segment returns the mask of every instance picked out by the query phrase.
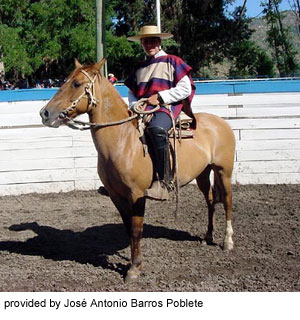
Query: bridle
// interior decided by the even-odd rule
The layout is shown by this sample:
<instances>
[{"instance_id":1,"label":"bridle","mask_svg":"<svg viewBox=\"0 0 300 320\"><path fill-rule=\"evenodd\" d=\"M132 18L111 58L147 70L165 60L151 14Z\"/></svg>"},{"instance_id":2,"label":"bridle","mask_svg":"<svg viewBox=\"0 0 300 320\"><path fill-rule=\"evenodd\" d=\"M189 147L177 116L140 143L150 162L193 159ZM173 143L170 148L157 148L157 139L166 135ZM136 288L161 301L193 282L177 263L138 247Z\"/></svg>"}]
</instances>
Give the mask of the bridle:
<instances>
[{"instance_id":1,"label":"bridle","mask_svg":"<svg viewBox=\"0 0 300 320\"><path fill-rule=\"evenodd\" d=\"M73 129L83 130L87 130L91 128L97 129L106 127L110 126L119 125L130 121L136 118L140 118L144 115L153 113L161 107L157 105L154 109L147 111L144 110L145 104L146 99L142 99L137 102L135 106L132 110L134 115L118 121L109 122L105 123L94 123L77 120L70 118L71 113L75 110L79 102L83 98L87 98L89 101L86 112L88 113L91 109L97 106L98 101L95 97L95 82L97 78L97 74L93 79L85 70L80 70L89 80L81 95L75 100L74 100L70 106L60 113L58 117L64 121L66 125Z\"/></svg>"},{"instance_id":2,"label":"bridle","mask_svg":"<svg viewBox=\"0 0 300 320\"><path fill-rule=\"evenodd\" d=\"M63 120L71 120L70 117L71 112L73 112L76 108L78 104L83 97L87 96L88 101L89 100L86 112L89 112L92 108L97 106L98 101L95 97L95 87L94 85L97 77L97 73L92 80L91 76L84 70L80 70L89 80L89 81L84 89L83 93L75 100L74 100L70 106L59 114L59 118Z\"/></svg>"}]
</instances>

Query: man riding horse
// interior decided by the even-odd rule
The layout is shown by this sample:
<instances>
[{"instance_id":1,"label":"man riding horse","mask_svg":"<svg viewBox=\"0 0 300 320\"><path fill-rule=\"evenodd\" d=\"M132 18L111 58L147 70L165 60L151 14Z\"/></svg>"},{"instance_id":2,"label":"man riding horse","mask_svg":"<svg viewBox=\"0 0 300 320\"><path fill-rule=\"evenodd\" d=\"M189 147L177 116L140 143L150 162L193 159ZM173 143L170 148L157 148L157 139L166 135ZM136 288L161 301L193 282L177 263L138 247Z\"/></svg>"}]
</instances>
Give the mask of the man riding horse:
<instances>
[{"instance_id":1,"label":"man riding horse","mask_svg":"<svg viewBox=\"0 0 300 320\"><path fill-rule=\"evenodd\" d=\"M118 92L100 72L105 62L105 58L93 65L85 66L76 61L75 68L61 88L40 112L43 124L55 128L66 125L77 129L79 124L89 127L98 155L97 167L99 176L112 201L119 212L130 240L131 262L125 281L135 281L142 271L142 260L141 242L143 231L146 200L145 194L150 195L152 189L146 190L153 183L153 194L164 200L168 195L166 187L160 183L165 179L163 161L167 143L166 131L170 126L169 114L163 109L157 113L147 129L155 144L159 163L158 178L153 182L153 165L149 155L145 154L140 142L140 133L137 129L137 116L131 115L126 104ZM235 153L235 135L227 122L219 117L206 113L196 113L193 119L198 123L193 132L193 139L182 139L181 143L175 143L177 150L176 162L178 166L177 185L181 187L196 179L198 186L205 198L208 210L208 224L205 240L207 244L213 244L215 227L214 222L215 204L221 200L225 211L226 225L223 246L224 250L233 250L233 230L231 221L232 209L232 197L231 182ZM193 94L193 87L190 78L190 68L177 57L166 55L158 57L154 54L145 61L135 73L132 80L136 80L136 86L130 87L136 98L147 97L149 109L158 102L158 92L165 103L171 103L175 118L180 110L190 111L190 102L183 106L181 100L170 99L180 95L182 87L191 87L192 89L185 101L189 102ZM149 53L159 51L159 44L163 35L155 30L150 33L143 29L141 33L143 39L154 38L153 50L144 43L145 48ZM89 123L76 120L77 115L88 113ZM214 186L211 185L210 175L213 170L214 176ZM179 83L188 79L189 86ZM144 76L145 69L148 77ZM167 74L168 69L173 70ZM166 72L160 72L161 68Z\"/></svg>"},{"instance_id":2,"label":"man riding horse","mask_svg":"<svg viewBox=\"0 0 300 320\"><path fill-rule=\"evenodd\" d=\"M130 107L141 98L147 98L146 102L147 106L146 110L151 110L155 106L160 105L159 111L154 112L151 120L147 126L146 132L151 144L152 155L155 171L154 178L151 187L145 190L144 197L157 200L167 200L169 196L171 170L170 168L169 145L168 132L172 126L172 119L169 109L164 107L164 105L170 105L173 116L176 120L182 110L194 120L192 126L195 126L195 119L191 109L191 102L195 92L195 88L191 75L192 68L185 63L182 59L176 56L168 54L161 49L161 40L173 37L173 35L168 33L160 33L157 26L143 26L138 35L129 37L128 40L133 41L140 41L143 49L147 56L145 61L141 62L137 68L124 83L129 89L128 93L129 105Z\"/></svg>"}]
</instances>

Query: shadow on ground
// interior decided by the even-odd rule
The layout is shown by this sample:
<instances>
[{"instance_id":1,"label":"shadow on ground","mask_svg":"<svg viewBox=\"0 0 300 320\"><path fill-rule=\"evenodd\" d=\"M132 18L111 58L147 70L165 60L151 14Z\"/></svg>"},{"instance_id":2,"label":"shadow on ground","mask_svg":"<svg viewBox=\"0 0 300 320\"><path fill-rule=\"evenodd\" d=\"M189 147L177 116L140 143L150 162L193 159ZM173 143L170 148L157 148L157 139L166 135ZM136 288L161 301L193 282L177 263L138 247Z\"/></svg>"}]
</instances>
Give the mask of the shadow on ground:
<instances>
[{"instance_id":1,"label":"shadow on ground","mask_svg":"<svg viewBox=\"0 0 300 320\"><path fill-rule=\"evenodd\" d=\"M112 270L124 276L128 270L129 259L120 255L119 251L126 248L129 244L129 239L122 224L105 224L101 226L88 228L83 231L77 232L70 230L62 230L47 226L42 226L36 222L24 223L10 226L8 230L18 232L29 230L33 231L37 235L24 241L6 241L0 242L0 251L6 251L19 254L39 256L57 261L69 260L84 264L91 264L96 267ZM186 232L169 228L144 224L143 238L151 238L156 239L163 238L175 241L201 241L200 237L192 236ZM108 257L112 255L118 255L124 260L124 264L115 265L110 263Z\"/></svg>"}]
</instances>

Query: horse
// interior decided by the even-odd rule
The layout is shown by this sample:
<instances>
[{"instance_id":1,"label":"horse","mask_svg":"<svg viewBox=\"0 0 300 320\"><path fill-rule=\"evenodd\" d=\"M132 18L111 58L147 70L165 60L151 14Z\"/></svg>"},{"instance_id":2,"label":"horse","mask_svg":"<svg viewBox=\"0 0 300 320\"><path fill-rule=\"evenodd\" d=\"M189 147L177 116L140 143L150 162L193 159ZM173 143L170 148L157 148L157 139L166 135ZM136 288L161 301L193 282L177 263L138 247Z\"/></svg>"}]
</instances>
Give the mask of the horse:
<instances>
[{"instance_id":1,"label":"horse","mask_svg":"<svg viewBox=\"0 0 300 320\"><path fill-rule=\"evenodd\" d=\"M153 176L153 164L150 156L144 152L137 128L137 119L133 117L127 105L117 91L101 73L105 58L100 61L92 65L83 66L75 59L75 68L59 90L40 112L43 124L50 127L58 127L62 125L67 125L80 114L87 113L91 124L100 124L90 127L91 135L98 154L98 174L113 203L120 214L130 240L131 252L131 262L125 278L126 282L138 279L142 269L142 255L140 246L142 235L146 200L143 193L151 185ZM232 209L232 197L231 180L233 168L235 149L235 138L231 128L223 118L207 113L195 113L196 128L193 132L193 138L176 140L178 171L177 180L180 187L186 185L195 179L200 190L204 195L208 210L208 226L204 241L209 245L213 244L215 204L219 202L223 203L226 219L225 235L223 245L223 250L233 250L233 230L231 221ZM210 172L214 172L213 185L211 185Z\"/></svg>"}]
</instances>

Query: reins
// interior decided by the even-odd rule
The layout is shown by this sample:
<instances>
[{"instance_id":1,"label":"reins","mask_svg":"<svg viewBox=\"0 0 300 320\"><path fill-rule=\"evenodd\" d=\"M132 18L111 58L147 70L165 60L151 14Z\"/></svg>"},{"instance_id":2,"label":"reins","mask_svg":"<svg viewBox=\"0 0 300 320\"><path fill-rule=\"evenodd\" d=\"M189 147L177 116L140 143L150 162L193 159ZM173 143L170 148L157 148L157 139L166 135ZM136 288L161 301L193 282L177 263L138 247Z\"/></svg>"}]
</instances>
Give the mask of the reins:
<instances>
[{"instance_id":1,"label":"reins","mask_svg":"<svg viewBox=\"0 0 300 320\"><path fill-rule=\"evenodd\" d=\"M123 124L132 120L138 117L138 115L137 114L118 121L102 123L85 122L80 120L72 119L66 116L63 118L69 121L65 124L68 126L73 129L82 130L80 131L91 129L91 128L96 129Z\"/></svg>"},{"instance_id":2,"label":"reins","mask_svg":"<svg viewBox=\"0 0 300 320\"><path fill-rule=\"evenodd\" d=\"M97 106L98 101L95 97L95 86L94 86L97 75L92 79L88 73L84 70L81 70L81 72L88 78L90 82L86 86L84 90L80 96L75 100L72 103L67 109L60 113L59 118L65 120L67 120L66 125L73 129L81 130L96 129L104 128L105 127L119 125L133 120L142 115L154 113L156 111L161 107L157 105L153 110L146 111L141 108L145 103L146 99L142 99L138 101L132 109L135 114L127 118L117 121L102 123L95 123L72 119L69 116L70 113L75 110L77 106L81 99L87 95L88 100L89 98L89 103L87 109L88 113L92 108Z\"/></svg>"},{"instance_id":3,"label":"reins","mask_svg":"<svg viewBox=\"0 0 300 320\"><path fill-rule=\"evenodd\" d=\"M73 104L63 112L63 116L59 117L62 118L68 121L66 125L73 129L82 130L87 130L92 128L94 129L98 129L110 126L120 125L133 120L143 115L151 114L157 111L160 107L159 105L154 108L154 109L146 111L141 109L141 107L145 105L145 100L147 100L143 98L138 101L137 102L131 110L135 113L132 116L116 121L100 123L87 122L79 120L73 119L72 119L65 114L66 111L70 111L73 106ZM80 101L77 98L78 102L77 103ZM76 106L78 104L75 104L75 108ZM82 96L79 97L82 98Z\"/></svg>"}]
</instances>

